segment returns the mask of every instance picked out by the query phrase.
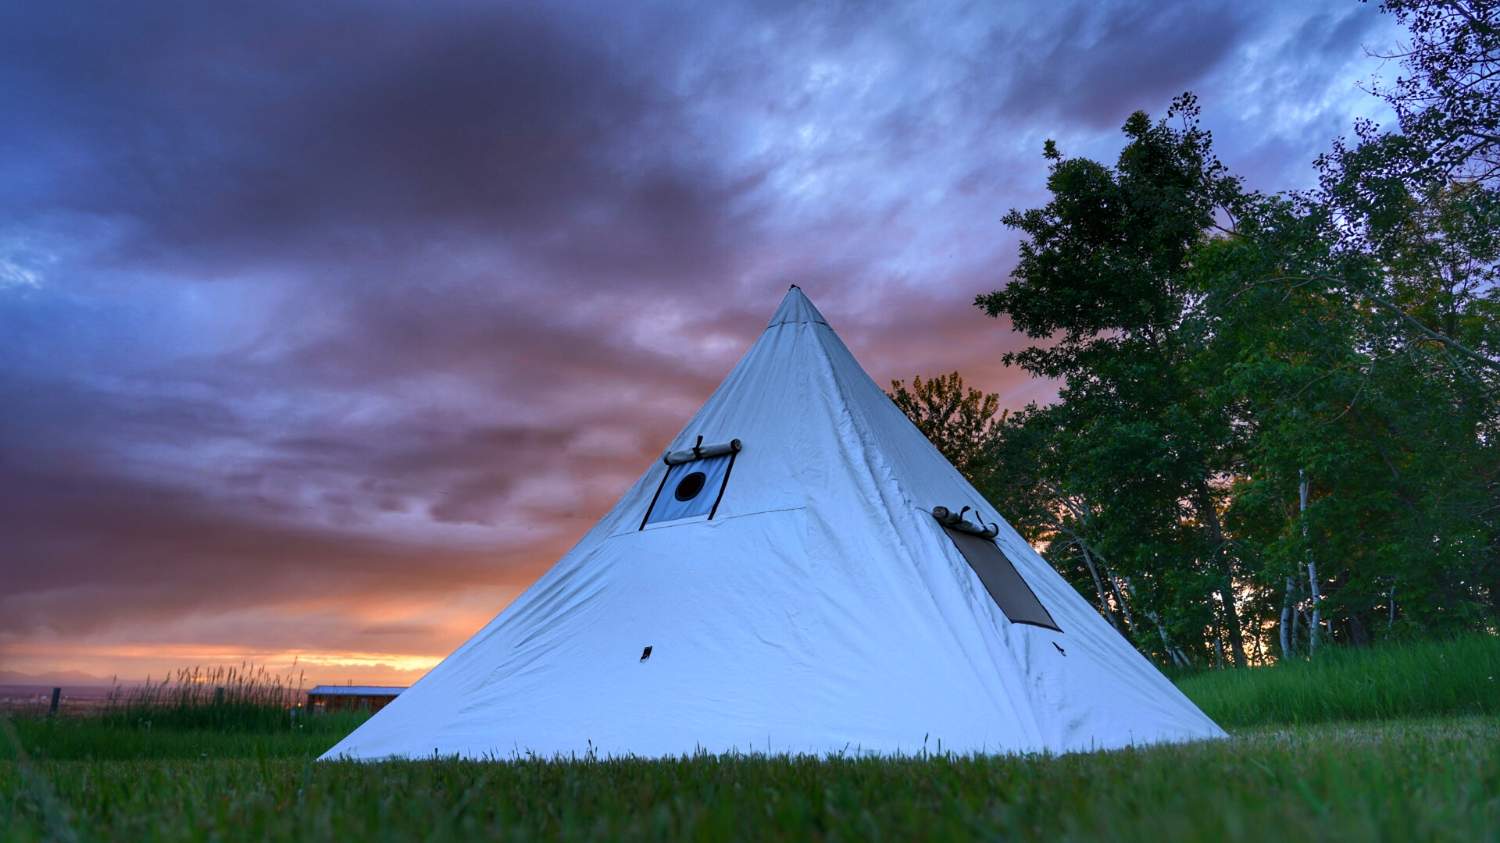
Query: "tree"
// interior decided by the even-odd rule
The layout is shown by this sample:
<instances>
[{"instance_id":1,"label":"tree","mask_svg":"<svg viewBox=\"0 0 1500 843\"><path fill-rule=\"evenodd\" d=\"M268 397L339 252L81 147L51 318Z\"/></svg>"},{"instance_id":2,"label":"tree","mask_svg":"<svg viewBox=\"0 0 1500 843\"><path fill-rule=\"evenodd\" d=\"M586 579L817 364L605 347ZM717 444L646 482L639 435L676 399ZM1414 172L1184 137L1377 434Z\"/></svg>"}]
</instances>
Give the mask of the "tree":
<instances>
[{"instance_id":1,"label":"tree","mask_svg":"<svg viewBox=\"0 0 1500 843\"><path fill-rule=\"evenodd\" d=\"M1493 628L1500 615L1500 53L1500 5L1462 0L1386 0L1383 8L1411 27L1412 44L1399 55L1407 74L1382 93L1398 112L1400 132L1359 123L1353 146L1339 140L1318 162L1320 185L1312 191L1266 195L1248 191L1215 157L1191 96L1180 98L1161 122L1137 112L1124 124L1126 143L1114 164L1066 158L1048 141L1048 203L1004 217L1024 237L1009 285L975 300L1035 342L1003 360L1061 384L1057 402L1006 416L994 430L974 482L1085 596L1143 649L1165 660L1234 662L1311 652L1318 642L1360 645L1382 637Z\"/></svg>"},{"instance_id":2,"label":"tree","mask_svg":"<svg viewBox=\"0 0 1500 843\"><path fill-rule=\"evenodd\" d=\"M1280 647L1285 655L1299 648L1297 630L1304 630L1309 650L1321 628L1309 624L1321 615L1331 640L1363 645L1381 634L1480 628L1495 614L1497 481L1500 470L1494 439L1499 419L1488 376L1445 342L1411 330L1411 319L1434 325L1474 350L1492 348L1497 314L1487 293L1496 256L1488 189L1472 184L1429 185L1415 193L1404 180L1388 180L1354 202L1326 193L1289 199L1264 197L1242 215L1237 235L1202 249L1196 262L1213 320L1212 354L1204 364L1222 373L1218 399L1234 406L1247 442L1226 516L1239 540L1258 554L1259 586L1282 591ZM1390 307L1368 304L1350 289L1374 290ZM1307 478L1307 505L1299 505L1299 479ZM1349 177L1364 178L1369 171L1349 167Z\"/></svg>"},{"instance_id":3,"label":"tree","mask_svg":"<svg viewBox=\"0 0 1500 843\"><path fill-rule=\"evenodd\" d=\"M975 303L991 316L1007 315L1015 328L1039 343L1003 358L1037 376L1062 379L1060 423L1074 446L1069 460L1070 488L1100 508L1106 535L1126 567L1149 575L1206 583L1216 600L1210 620L1214 642L1227 642L1233 664L1248 663L1235 585L1238 558L1222 519L1236 435L1228 410L1209 396L1209 384L1193 366L1207 339L1201 292L1192 284L1192 255L1215 232L1232 225L1247 197L1238 180L1213 156L1211 135L1199 126L1196 102L1187 94L1157 123L1139 111L1125 123L1126 144L1113 168L1085 159L1066 159L1048 142L1050 200L1044 207L1008 213L1003 222L1024 235L1018 264L1007 287L978 297Z\"/></svg>"},{"instance_id":4,"label":"tree","mask_svg":"<svg viewBox=\"0 0 1500 843\"><path fill-rule=\"evenodd\" d=\"M1402 135L1411 142L1413 173L1426 180L1447 181L1454 177L1490 182L1500 179L1500 5L1490 0L1384 0L1380 7L1409 29L1410 40L1406 48L1388 57L1398 59L1406 72L1391 86L1376 90L1395 109Z\"/></svg>"},{"instance_id":5,"label":"tree","mask_svg":"<svg viewBox=\"0 0 1500 843\"><path fill-rule=\"evenodd\" d=\"M1308 274L1286 273L1268 280L1284 285L1313 285L1352 308L1377 309L1401 342L1434 347L1457 375L1492 390L1500 381L1500 334L1496 334L1494 318L1500 307L1495 258L1500 254L1500 199L1496 188L1476 182L1457 182L1412 168L1413 140L1397 135L1374 135L1352 148L1338 142L1330 153L1319 158L1320 188L1301 198L1307 217L1317 219L1331 250L1328 265Z\"/></svg>"},{"instance_id":6,"label":"tree","mask_svg":"<svg viewBox=\"0 0 1500 843\"><path fill-rule=\"evenodd\" d=\"M998 423L999 399L997 394L988 394L966 385L957 371L924 381L920 376L914 377L909 389L901 380L894 380L889 395L918 428L958 470L968 476L980 471L986 450Z\"/></svg>"}]
</instances>

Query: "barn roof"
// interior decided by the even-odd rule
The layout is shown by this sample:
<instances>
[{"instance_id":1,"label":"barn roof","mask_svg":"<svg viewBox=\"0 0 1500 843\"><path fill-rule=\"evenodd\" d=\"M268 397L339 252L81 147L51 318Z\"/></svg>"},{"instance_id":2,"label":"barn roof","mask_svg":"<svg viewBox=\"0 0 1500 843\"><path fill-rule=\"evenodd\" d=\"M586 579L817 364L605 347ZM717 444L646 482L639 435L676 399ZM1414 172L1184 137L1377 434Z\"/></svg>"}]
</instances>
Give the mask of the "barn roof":
<instances>
[{"instance_id":1,"label":"barn roof","mask_svg":"<svg viewBox=\"0 0 1500 843\"><path fill-rule=\"evenodd\" d=\"M347 685L319 685L309 690L308 695L341 696L395 696L407 689L402 686L375 686L363 685L359 686Z\"/></svg>"}]
</instances>

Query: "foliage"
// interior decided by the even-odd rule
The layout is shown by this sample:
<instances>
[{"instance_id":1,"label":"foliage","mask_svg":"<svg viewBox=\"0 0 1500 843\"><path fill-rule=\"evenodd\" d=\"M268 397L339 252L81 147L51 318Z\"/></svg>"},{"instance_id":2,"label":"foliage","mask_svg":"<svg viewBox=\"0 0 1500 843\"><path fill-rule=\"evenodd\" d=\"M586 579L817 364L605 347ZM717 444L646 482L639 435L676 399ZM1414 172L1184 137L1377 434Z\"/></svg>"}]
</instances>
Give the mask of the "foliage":
<instances>
[{"instance_id":1,"label":"foliage","mask_svg":"<svg viewBox=\"0 0 1500 843\"><path fill-rule=\"evenodd\" d=\"M957 371L924 381L920 376L914 377L910 389L901 380L894 380L889 395L923 433L955 467L964 472L981 471L985 450L997 425L998 396L967 387Z\"/></svg>"},{"instance_id":2,"label":"foliage","mask_svg":"<svg viewBox=\"0 0 1500 843\"><path fill-rule=\"evenodd\" d=\"M1497 7L1454 0L1388 0L1383 7L1412 29L1403 78L1380 93L1398 110L1401 133L1360 124L1354 145L1339 141L1317 161L1320 184L1312 191L1268 195L1250 191L1217 159L1191 94L1178 99L1162 121L1137 112L1124 123L1125 144L1114 164L1065 157L1050 140L1045 147L1050 201L1003 218L1022 235L1018 264L1007 286L975 300L991 316L1003 315L1034 344L1004 356L1005 362L1060 383L1058 401L1001 418L973 481L1118 629L1165 665L1242 664L1316 652L1319 643L1354 643L1500 628L1500 187L1497 182Z\"/></svg>"},{"instance_id":3,"label":"foliage","mask_svg":"<svg viewBox=\"0 0 1500 843\"><path fill-rule=\"evenodd\" d=\"M1440 179L1457 174L1489 181L1500 177L1500 5L1490 0L1383 0L1381 7L1409 29L1410 39L1407 48L1391 57L1402 61L1406 74L1380 92L1396 111L1402 134L1413 141L1413 148L1421 152L1414 158L1423 174Z\"/></svg>"},{"instance_id":4,"label":"foliage","mask_svg":"<svg viewBox=\"0 0 1500 843\"><path fill-rule=\"evenodd\" d=\"M1047 410L1045 423L1056 439L1050 477L1037 479L1060 493L1048 498L1050 509L1069 509L1068 499L1086 501L1090 525L1088 543L1113 563L1108 577L1146 585L1161 597L1142 609L1160 613L1167 607L1155 605L1188 590L1217 597L1217 602L1174 607L1178 625L1223 629L1224 635L1193 634L1190 639L1228 645L1228 658L1240 666L1248 662L1234 581L1243 564L1222 522L1226 482L1238 441L1231 413L1193 369L1212 335L1203 310L1204 292L1197 286L1193 258L1221 217L1236 217L1247 200L1237 180L1213 157L1211 135L1198 125L1196 102L1187 96L1176 101L1168 118L1181 118L1182 128L1135 113L1124 126L1127 143L1114 168L1085 159L1067 159L1049 145L1051 201L1042 208L1008 213L1004 222L1023 233L1019 262L1006 288L980 297L976 303L992 316L1007 315L1016 329L1042 342L1004 357L1039 377L1061 378L1060 401Z\"/></svg>"},{"instance_id":5,"label":"foliage","mask_svg":"<svg viewBox=\"0 0 1500 843\"><path fill-rule=\"evenodd\" d=\"M1497 549L1497 416L1492 379L1457 353L1457 348L1483 349L1497 322L1493 295L1465 276L1491 273L1496 255L1484 237L1453 236L1466 224L1456 222L1492 201L1462 186L1416 196L1394 190L1369 219L1358 247L1344 235L1356 212L1330 194L1298 202L1264 201L1237 239L1203 249L1202 283L1218 291L1212 305L1217 316L1215 346L1204 364L1223 378L1219 395L1236 408L1247 433L1229 517L1237 534L1259 554L1260 586L1282 584L1282 607L1299 606L1310 596L1299 580L1307 560L1321 560L1318 581L1334 638L1362 645L1377 635L1491 628L1496 614L1500 565ZM1309 505L1304 513L1296 502L1299 475L1309 480ZM1433 243L1448 255L1434 263Z\"/></svg>"}]
</instances>

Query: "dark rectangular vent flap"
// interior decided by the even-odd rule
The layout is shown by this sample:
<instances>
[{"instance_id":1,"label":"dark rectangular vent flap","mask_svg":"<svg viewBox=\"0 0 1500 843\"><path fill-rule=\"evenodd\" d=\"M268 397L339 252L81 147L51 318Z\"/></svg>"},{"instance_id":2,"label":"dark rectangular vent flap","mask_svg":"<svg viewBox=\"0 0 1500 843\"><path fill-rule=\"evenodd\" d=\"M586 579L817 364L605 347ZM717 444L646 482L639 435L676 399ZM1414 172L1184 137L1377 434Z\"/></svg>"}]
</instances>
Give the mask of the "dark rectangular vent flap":
<instances>
[{"instance_id":1,"label":"dark rectangular vent flap","mask_svg":"<svg viewBox=\"0 0 1500 843\"><path fill-rule=\"evenodd\" d=\"M990 595L1012 623L1033 625L1061 631L1047 610L994 540L975 534L945 527L945 532L976 573Z\"/></svg>"}]
</instances>

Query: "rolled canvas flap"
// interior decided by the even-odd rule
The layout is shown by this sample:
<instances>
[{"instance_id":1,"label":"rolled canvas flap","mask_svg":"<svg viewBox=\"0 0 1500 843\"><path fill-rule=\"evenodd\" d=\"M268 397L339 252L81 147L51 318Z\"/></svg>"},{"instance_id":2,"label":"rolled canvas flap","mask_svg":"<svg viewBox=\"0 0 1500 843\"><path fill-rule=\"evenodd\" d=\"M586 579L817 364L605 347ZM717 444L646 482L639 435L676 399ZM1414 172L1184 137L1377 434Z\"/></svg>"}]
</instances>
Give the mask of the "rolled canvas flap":
<instances>
[{"instance_id":1,"label":"rolled canvas flap","mask_svg":"<svg viewBox=\"0 0 1500 843\"><path fill-rule=\"evenodd\" d=\"M970 510L966 507L956 514L944 506L937 506L932 509L932 515L943 525L951 529L985 538L993 538L998 535L998 525L994 524L985 525L973 523L963 518L963 514Z\"/></svg>"},{"instance_id":2,"label":"rolled canvas flap","mask_svg":"<svg viewBox=\"0 0 1500 843\"><path fill-rule=\"evenodd\" d=\"M733 439L726 443L706 445L702 445L702 437L699 437L698 442L693 448L667 452L664 456L664 462L670 466L710 457L721 456L738 452L742 447L741 440Z\"/></svg>"}]
</instances>

